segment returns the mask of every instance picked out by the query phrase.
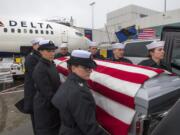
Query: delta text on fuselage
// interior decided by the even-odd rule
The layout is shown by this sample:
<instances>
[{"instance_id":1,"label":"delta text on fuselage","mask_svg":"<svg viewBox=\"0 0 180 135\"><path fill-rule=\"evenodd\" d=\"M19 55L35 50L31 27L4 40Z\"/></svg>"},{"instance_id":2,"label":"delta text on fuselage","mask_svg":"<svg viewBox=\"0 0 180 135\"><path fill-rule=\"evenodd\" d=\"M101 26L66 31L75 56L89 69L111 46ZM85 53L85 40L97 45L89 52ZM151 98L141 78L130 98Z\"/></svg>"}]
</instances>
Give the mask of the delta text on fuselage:
<instances>
[{"instance_id":1,"label":"delta text on fuselage","mask_svg":"<svg viewBox=\"0 0 180 135\"><path fill-rule=\"evenodd\" d=\"M13 20L9 20L9 26L12 27L19 26L17 27L22 27L27 28L25 27L36 28L34 29L38 28L45 29L43 28L48 29L53 29L51 25L49 24L45 24L41 22L33 23L35 22L28 22L28 23L25 21L18 21L20 22Z\"/></svg>"}]
</instances>

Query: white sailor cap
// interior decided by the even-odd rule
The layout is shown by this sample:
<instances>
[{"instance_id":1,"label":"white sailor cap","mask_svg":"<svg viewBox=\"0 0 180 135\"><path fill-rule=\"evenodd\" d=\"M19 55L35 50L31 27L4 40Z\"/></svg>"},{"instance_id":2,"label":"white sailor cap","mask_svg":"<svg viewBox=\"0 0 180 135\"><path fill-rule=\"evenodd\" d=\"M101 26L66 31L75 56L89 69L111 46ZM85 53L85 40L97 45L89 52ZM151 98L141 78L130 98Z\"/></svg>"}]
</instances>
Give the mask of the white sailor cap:
<instances>
[{"instance_id":1,"label":"white sailor cap","mask_svg":"<svg viewBox=\"0 0 180 135\"><path fill-rule=\"evenodd\" d=\"M62 43L60 46L60 48L67 48L68 46L68 44L66 43Z\"/></svg>"},{"instance_id":2,"label":"white sailor cap","mask_svg":"<svg viewBox=\"0 0 180 135\"><path fill-rule=\"evenodd\" d=\"M95 68L97 66L95 62L95 60L94 62L91 56L91 53L87 51L83 50L73 50L71 54L70 59L66 62L70 65L81 65L85 67L91 68Z\"/></svg>"},{"instance_id":3,"label":"white sailor cap","mask_svg":"<svg viewBox=\"0 0 180 135\"><path fill-rule=\"evenodd\" d=\"M89 47L97 47L98 46L97 42L90 42Z\"/></svg>"},{"instance_id":4,"label":"white sailor cap","mask_svg":"<svg viewBox=\"0 0 180 135\"><path fill-rule=\"evenodd\" d=\"M71 56L81 58L90 58L91 57L91 53L87 51L83 50L73 50L71 54Z\"/></svg>"},{"instance_id":5,"label":"white sailor cap","mask_svg":"<svg viewBox=\"0 0 180 135\"><path fill-rule=\"evenodd\" d=\"M125 47L125 45L121 43L114 43L116 44L112 44L112 49L124 49Z\"/></svg>"},{"instance_id":6,"label":"white sailor cap","mask_svg":"<svg viewBox=\"0 0 180 135\"><path fill-rule=\"evenodd\" d=\"M37 44L39 44L40 41L44 39L40 37L38 38L36 38L31 41L32 45Z\"/></svg>"},{"instance_id":7,"label":"white sailor cap","mask_svg":"<svg viewBox=\"0 0 180 135\"><path fill-rule=\"evenodd\" d=\"M149 50L160 47L164 47L165 43L164 41L155 41L151 43L147 45L146 46L148 50Z\"/></svg>"},{"instance_id":8,"label":"white sailor cap","mask_svg":"<svg viewBox=\"0 0 180 135\"><path fill-rule=\"evenodd\" d=\"M48 40L42 39L44 40L40 40L39 42L40 48L39 46L38 50L53 50L57 49L57 48L53 42L54 41Z\"/></svg>"}]
</instances>

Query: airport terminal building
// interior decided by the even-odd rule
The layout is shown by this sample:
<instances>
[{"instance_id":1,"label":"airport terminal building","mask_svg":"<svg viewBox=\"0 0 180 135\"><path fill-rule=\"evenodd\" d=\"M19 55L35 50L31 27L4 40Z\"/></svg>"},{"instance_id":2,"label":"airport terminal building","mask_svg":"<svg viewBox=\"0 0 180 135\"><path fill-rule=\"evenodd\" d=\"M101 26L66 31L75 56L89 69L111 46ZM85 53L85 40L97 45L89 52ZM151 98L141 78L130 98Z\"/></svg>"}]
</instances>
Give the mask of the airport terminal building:
<instances>
[{"instance_id":1,"label":"airport terminal building","mask_svg":"<svg viewBox=\"0 0 180 135\"><path fill-rule=\"evenodd\" d=\"M108 31L112 33L114 33L122 29L123 28L127 28L127 27L135 25L137 30L138 29L151 28L155 30L156 32L156 36L160 36L161 30L163 26L167 25L176 26L180 26L180 9L172 10L173 11L168 11L165 13L149 9L134 5L130 5L125 7L124 7L108 13L107 16L107 23Z\"/></svg>"},{"instance_id":2,"label":"airport terminal building","mask_svg":"<svg viewBox=\"0 0 180 135\"><path fill-rule=\"evenodd\" d=\"M167 25L176 26L180 26L180 9L169 11L165 12L167 13L156 11L142 7L135 5L130 5L107 13L106 21L106 25L103 27L105 28L97 29L84 28L78 27L74 27L77 29L88 38L101 44L102 43L117 42L118 40L115 34L115 32L117 32L124 28L126 28L135 25L135 27L138 31L146 28L150 28L154 30L157 38L160 37L160 34L163 26Z\"/></svg>"}]
</instances>

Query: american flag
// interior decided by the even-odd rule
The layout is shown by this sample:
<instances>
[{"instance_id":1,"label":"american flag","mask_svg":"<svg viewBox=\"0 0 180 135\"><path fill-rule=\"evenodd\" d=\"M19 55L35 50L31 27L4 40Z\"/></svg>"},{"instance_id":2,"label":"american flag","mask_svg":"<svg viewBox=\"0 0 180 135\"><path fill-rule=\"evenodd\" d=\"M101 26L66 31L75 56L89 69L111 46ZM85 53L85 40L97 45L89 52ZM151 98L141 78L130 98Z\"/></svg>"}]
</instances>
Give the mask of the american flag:
<instances>
[{"instance_id":1,"label":"american flag","mask_svg":"<svg viewBox=\"0 0 180 135\"><path fill-rule=\"evenodd\" d=\"M156 69L148 67L133 65L118 62L114 62L99 60L95 60L98 66L91 74L90 79L88 82L90 88L95 100L96 104L96 114L97 120L103 128L107 130L111 135L128 135L128 131L133 120L135 113L135 103L134 98L141 86L145 81L155 76L164 72L164 70L160 69ZM57 66L57 69L60 74L61 78L66 78L68 74L67 65L66 61L68 60L68 57L65 57L54 60Z\"/></svg>"},{"instance_id":2,"label":"american flag","mask_svg":"<svg viewBox=\"0 0 180 135\"><path fill-rule=\"evenodd\" d=\"M154 29L148 28L144 28L146 29L142 29L140 33L138 35L138 39L151 39L156 37L156 33Z\"/></svg>"}]
</instances>

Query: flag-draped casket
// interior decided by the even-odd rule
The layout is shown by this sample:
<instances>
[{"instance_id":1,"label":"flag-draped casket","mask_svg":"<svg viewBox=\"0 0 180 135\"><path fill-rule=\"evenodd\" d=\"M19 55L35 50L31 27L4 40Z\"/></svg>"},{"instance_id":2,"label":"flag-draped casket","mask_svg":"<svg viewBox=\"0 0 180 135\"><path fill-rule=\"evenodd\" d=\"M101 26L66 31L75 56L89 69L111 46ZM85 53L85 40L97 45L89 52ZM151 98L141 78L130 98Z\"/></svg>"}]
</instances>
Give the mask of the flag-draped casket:
<instances>
[{"instance_id":1,"label":"flag-draped casket","mask_svg":"<svg viewBox=\"0 0 180 135\"><path fill-rule=\"evenodd\" d=\"M127 135L130 126L134 116L136 112L135 109L135 104L134 97L145 81L160 74L165 71L161 69L155 69L153 68L134 65L122 63L106 61L99 60L95 60L98 66L93 71L88 82L90 88L96 102L97 107L96 112L98 122L112 135ZM58 72L60 73L61 79L66 78L68 74L67 65L66 61L68 60L68 57L61 57L63 58L56 59L55 62L56 63Z\"/></svg>"}]
</instances>

